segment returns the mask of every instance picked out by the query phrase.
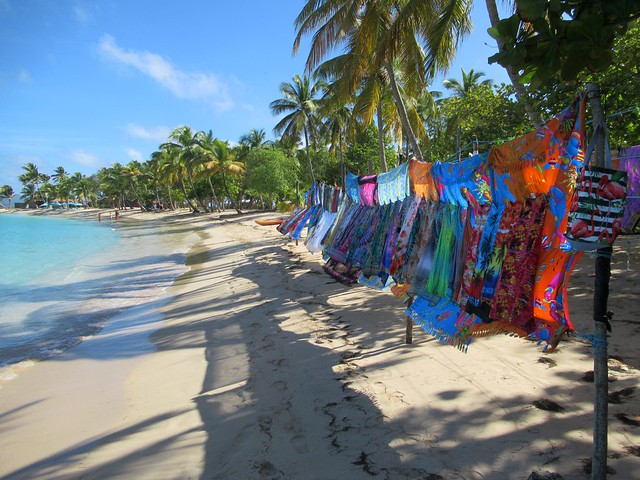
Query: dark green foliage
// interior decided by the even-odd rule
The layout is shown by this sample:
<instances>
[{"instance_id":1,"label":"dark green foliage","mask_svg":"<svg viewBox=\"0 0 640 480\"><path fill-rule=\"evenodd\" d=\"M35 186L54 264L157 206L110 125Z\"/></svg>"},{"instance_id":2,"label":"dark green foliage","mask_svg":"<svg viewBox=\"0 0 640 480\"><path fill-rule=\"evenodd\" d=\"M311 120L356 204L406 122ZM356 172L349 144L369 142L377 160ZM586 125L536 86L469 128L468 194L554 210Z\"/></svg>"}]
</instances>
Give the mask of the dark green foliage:
<instances>
[{"instance_id":1,"label":"dark green foliage","mask_svg":"<svg viewBox=\"0 0 640 480\"><path fill-rule=\"evenodd\" d=\"M439 101L439 115L435 118L430 120L427 126L431 140L431 148L424 154L430 161L445 160L454 156L458 149L457 142L457 130L460 129L460 147L465 146L475 137L481 142L499 141L514 137L532 128L527 118L523 107L514 100L512 87L502 84L498 86L478 85L461 97L452 96ZM480 143L480 151L487 151L489 143ZM466 149L462 155L467 156L471 149Z\"/></svg>"},{"instance_id":2,"label":"dark green foliage","mask_svg":"<svg viewBox=\"0 0 640 480\"><path fill-rule=\"evenodd\" d=\"M255 148L250 151L246 158L246 166L247 168L245 180L247 188L259 194L268 196L273 195L280 198L290 195L294 192L296 179L298 178L299 165L297 160L287 155L282 150L271 148Z\"/></svg>"},{"instance_id":3,"label":"dark green foliage","mask_svg":"<svg viewBox=\"0 0 640 480\"><path fill-rule=\"evenodd\" d=\"M504 66L511 66L515 71L523 73L523 81L530 84L535 88L558 76L563 81L575 81L581 72L600 72L606 70L613 61L612 49L616 38L624 34L628 24L640 15L640 0L516 0L517 13L508 18L501 20L496 27L488 30L493 37L504 42L505 46L503 50L489 58L490 63L497 62Z\"/></svg>"}]
</instances>

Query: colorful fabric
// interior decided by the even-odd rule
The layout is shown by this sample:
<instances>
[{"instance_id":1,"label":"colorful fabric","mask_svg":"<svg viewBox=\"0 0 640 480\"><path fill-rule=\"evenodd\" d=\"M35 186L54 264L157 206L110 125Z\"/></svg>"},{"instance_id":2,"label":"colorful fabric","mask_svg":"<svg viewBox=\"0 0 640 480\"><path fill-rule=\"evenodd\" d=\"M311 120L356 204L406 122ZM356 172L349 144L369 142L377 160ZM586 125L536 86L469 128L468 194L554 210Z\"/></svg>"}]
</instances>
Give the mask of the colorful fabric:
<instances>
[{"instance_id":1,"label":"colorful fabric","mask_svg":"<svg viewBox=\"0 0 640 480\"><path fill-rule=\"evenodd\" d=\"M389 226L389 232L386 239L380 270L386 273L390 273L391 262L395 253L403 218L408 206L411 202L411 198L407 197L404 201L395 203L391 218L391 222Z\"/></svg>"},{"instance_id":2,"label":"colorful fabric","mask_svg":"<svg viewBox=\"0 0 640 480\"><path fill-rule=\"evenodd\" d=\"M437 163L433 166L431 172L438 189L441 201L467 208L469 200L473 203L485 203L491 200L490 188L486 154L474 156L459 162Z\"/></svg>"},{"instance_id":3,"label":"colorful fabric","mask_svg":"<svg viewBox=\"0 0 640 480\"><path fill-rule=\"evenodd\" d=\"M415 161L378 176L359 177L349 176L344 197L329 228L319 244L316 237L324 228L324 212L310 209L303 213L297 211L288 231L299 232L305 223L311 228L308 243L320 247L329 259L325 269L335 277L347 282L358 281L372 288L390 289L401 296L412 295L415 300L407 312L415 321L441 341L466 349L472 337L501 332L511 332L532 338L552 348L563 333L573 329L567 312L566 289L569 275L582 254L573 249L567 239L567 223L578 172L584 164L584 102L579 102L564 111L544 126L524 136L495 148L487 155L476 155L461 162L428 164ZM334 204L335 191L324 186L319 200L325 210ZM604 182L598 179L598 188L604 192L614 178L609 175ZM415 194L407 197L407 177Z\"/></svg>"},{"instance_id":4,"label":"colorful fabric","mask_svg":"<svg viewBox=\"0 0 640 480\"><path fill-rule=\"evenodd\" d=\"M512 234L505 244L506 250L505 256L495 292L491 311L489 315L490 319L497 322L491 326L498 331L510 331L526 336L534 332L535 326L533 311L533 290L538 260L541 250L541 242L542 224L547 204L546 197L540 196L535 199L528 200L521 210L520 215L511 228Z\"/></svg>"},{"instance_id":5,"label":"colorful fabric","mask_svg":"<svg viewBox=\"0 0 640 480\"><path fill-rule=\"evenodd\" d=\"M577 178L577 169L582 168L584 161L584 120L585 106L583 102L568 108L558 118L556 135L550 138L544 137L550 141L548 158L551 164L542 166L546 183L543 191L548 192L549 205L546 212L542 230L542 253L539 259L534 290L534 316L539 320L547 323L560 333L565 329L571 331L573 327L570 322L566 299L566 281L575 262L571 255L571 248L564 234L567 230L569 204L573 196ZM568 121L575 118L573 125ZM563 324L564 328L554 328Z\"/></svg>"},{"instance_id":6,"label":"colorful fabric","mask_svg":"<svg viewBox=\"0 0 640 480\"><path fill-rule=\"evenodd\" d=\"M431 170L434 164L412 160L409 165L409 175L411 182L412 189L416 196L424 198L426 200L431 200L435 201L439 199L439 195L437 187L432 175Z\"/></svg>"},{"instance_id":7,"label":"colorful fabric","mask_svg":"<svg viewBox=\"0 0 640 480\"><path fill-rule=\"evenodd\" d=\"M466 313L456 304L444 298L429 300L421 296L417 296L406 311L407 315L417 324L441 342L466 351L472 340L471 335L473 326L480 321L474 316Z\"/></svg>"},{"instance_id":8,"label":"colorful fabric","mask_svg":"<svg viewBox=\"0 0 640 480\"><path fill-rule=\"evenodd\" d=\"M411 284L411 292L420 291L424 286L428 278L436 248L442 216L441 212L443 204L436 202L421 202L415 221L415 228L414 239L408 243L405 262L401 269L397 272L395 277L398 282Z\"/></svg>"},{"instance_id":9,"label":"colorful fabric","mask_svg":"<svg viewBox=\"0 0 640 480\"><path fill-rule=\"evenodd\" d=\"M409 163L404 163L385 173L379 174L377 179L378 189L378 200L381 205L390 204L403 199L410 195L410 189L408 171Z\"/></svg>"},{"instance_id":10,"label":"colorful fabric","mask_svg":"<svg viewBox=\"0 0 640 480\"><path fill-rule=\"evenodd\" d=\"M338 213L335 213L323 210L322 215L315 228L309 235L306 244L308 250L313 254L322 250L322 243L326 234L331 227Z\"/></svg>"},{"instance_id":11,"label":"colorful fabric","mask_svg":"<svg viewBox=\"0 0 640 480\"><path fill-rule=\"evenodd\" d=\"M569 216L567 237L570 241L573 248L577 250L594 250L609 245L614 241L621 226L621 218L624 212L627 182L627 172L623 170L615 170L599 167L589 167L584 169L578 183L572 207Z\"/></svg>"},{"instance_id":12,"label":"colorful fabric","mask_svg":"<svg viewBox=\"0 0 640 480\"><path fill-rule=\"evenodd\" d=\"M389 274L396 275L405 263L407 252L410 242L414 238L411 234L414 229L415 220L419 207L423 200L419 197L413 195L409 204L406 208L398 236L397 244L389 270ZM396 282L401 283L405 283L400 281L396 277Z\"/></svg>"},{"instance_id":13,"label":"colorful fabric","mask_svg":"<svg viewBox=\"0 0 640 480\"><path fill-rule=\"evenodd\" d=\"M360 204L368 206L372 206L378 203L377 188L377 175L369 175L369 176L358 177Z\"/></svg>"},{"instance_id":14,"label":"colorful fabric","mask_svg":"<svg viewBox=\"0 0 640 480\"><path fill-rule=\"evenodd\" d=\"M640 146L635 146L625 150L619 164L619 169L626 171L628 175L627 182L627 197L623 216L621 220L621 228L628 229L633 227L640 217Z\"/></svg>"},{"instance_id":15,"label":"colorful fabric","mask_svg":"<svg viewBox=\"0 0 640 480\"><path fill-rule=\"evenodd\" d=\"M461 284L458 294L455 300L460 305L465 306L467 303L472 291L473 279L475 275L478 255L478 251L491 206L491 204L484 204L475 209L470 209L468 214L463 236L467 247L467 254L463 269Z\"/></svg>"},{"instance_id":16,"label":"colorful fabric","mask_svg":"<svg viewBox=\"0 0 640 480\"><path fill-rule=\"evenodd\" d=\"M351 199L354 203L360 203L360 190L358 182L358 177L350 172L346 174L345 183L345 189L347 194Z\"/></svg>"},{"instance_id":17,"label":"colorful fabric","mask_svg":"<svg viewBox=\"0 0 640 480\"><path fill-rule=\"evenodd\" d=\"M516 201L523 201L537 194L549 194L551 188L560 184L569 176L575 176L575 169L581 167L584 161L584 101L579 101L568 107L546 124L522 136L491 149L489 156L489 163L496 173L496 185L505 186L501 191L501 200Z\"/></svg>"}]
</instances>

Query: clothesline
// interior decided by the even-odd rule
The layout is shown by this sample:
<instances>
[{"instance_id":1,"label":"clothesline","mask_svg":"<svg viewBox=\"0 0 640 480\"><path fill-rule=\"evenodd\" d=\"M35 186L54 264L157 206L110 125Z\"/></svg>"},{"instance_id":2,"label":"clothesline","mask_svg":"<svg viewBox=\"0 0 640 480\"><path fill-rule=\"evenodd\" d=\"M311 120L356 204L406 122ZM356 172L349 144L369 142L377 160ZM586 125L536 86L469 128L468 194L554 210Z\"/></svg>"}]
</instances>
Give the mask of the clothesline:
<instances>
[{"instance_id":1,"label":"clothesline","mask_svg":"<svg viewBox=\"0 0 640 480\"><path fill-rule=\"evenodd\" d=\"M344 283L358 283L385 290L391 289L398 297L414 299L406 313L418 324L441 341L466 350L473 337L506 332L535 339L553 348L564 332L573 330L566 302L566 284L570 273L582 254L571 241L593 236L593 230L571 223L569 214L578 172L584 164L584 104L579 102L566 109L543 127L492 149L488 154L476 155L458 162L433 164L412 161L383 174L363 177L349 176L337 211L330 212L320 204L308 205L279 227L280 231L298 239L307 227L307 245L322 250L326 260L325 271ZM598 221L609 242L613 221ZM325 191L333 187L314 185L312 189Z\"/></svg>"}]
</instances>

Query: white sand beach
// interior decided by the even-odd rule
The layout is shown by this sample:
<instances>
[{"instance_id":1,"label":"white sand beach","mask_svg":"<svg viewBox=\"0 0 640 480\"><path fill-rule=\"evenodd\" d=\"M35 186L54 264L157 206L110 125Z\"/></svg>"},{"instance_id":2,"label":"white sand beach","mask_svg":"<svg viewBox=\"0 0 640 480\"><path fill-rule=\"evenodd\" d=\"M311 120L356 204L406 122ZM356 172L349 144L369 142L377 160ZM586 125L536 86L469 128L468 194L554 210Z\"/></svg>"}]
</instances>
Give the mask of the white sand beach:
<instances>
[{"instance_id":1,"label":"white sand beach","mask_svg":"<svg viewBox=\"0 0 640 480\"><path fill-rule=\"evenodd\" d=\"M593 368L592 347L575 334L551 354L543 354L532 342L502 335L474 340L467 353L440 344L416 326L413 344L406 346L404 306L390 294L341 285L322 272L322 259L269 227L259 226L254 221L274 214L192 216L192 214L136 214L139 218L163 217L196 233L201 238L186 260L189 268L159 301L133 308L113 319L101 333L51 359L24 368L16 378L0 385L0 478L13 479L439 479L527 479L533 471L559 473L563 479L583 479L591 456L594 384L584 379ZM616 242L609 308L615 313L610 346L609 463L619 479L640 479L640 295L640 237L621 238ZM593 260L585 256L569 281L572 319L577 328L591 325ZM560 411L540 410L541 406L557 404Z\"/></svg>"}]
</instances>

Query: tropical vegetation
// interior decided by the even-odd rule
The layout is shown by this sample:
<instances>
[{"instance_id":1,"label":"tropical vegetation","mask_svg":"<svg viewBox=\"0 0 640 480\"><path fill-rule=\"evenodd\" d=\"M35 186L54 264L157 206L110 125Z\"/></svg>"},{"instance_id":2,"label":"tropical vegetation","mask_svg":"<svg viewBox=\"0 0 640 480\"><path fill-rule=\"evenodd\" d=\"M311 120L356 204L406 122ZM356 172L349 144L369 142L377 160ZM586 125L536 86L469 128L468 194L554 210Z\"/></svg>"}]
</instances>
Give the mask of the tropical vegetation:
<instances>
[{"instance_id":1,"label":"tropical vegetation","mask_svg":"<svg viewBox=\"0 0 640 480\"><path fill-rule=\"evenodd\" d=\"M427 161L456 159L522 133L567 106L579 91L581 82L594 81L602 83L612 145L640 144L639 98L640 30L636 18L640 13L640 1L518 0L516 14L500 20L495 0L485 1L499 49L492 59L506 67L512 84L496 84L479 71L462 69L460 77L451 76L442 82L443 91L434 90L436 75L448 71L458 45L471 29L471 0L306 0L294 23L297 30L292 49L297 53L305 36L311 37L305 71L281 82L280 93L269 105L274 117L273 140L268 140L266 130L254 127L236 142L216 137L213 131L195 131L188 125L179 126L143 161L116 162L90 176L67 172L62 165L45 174L33 163L26 163L19 178L23 190L16 192L9 186L0 187L0 201L19 194L31 206L59 202L62 206L78 202L88 205L117 208L138 207L144 210L186 208L194 212L217 212L224 209L273 208L278 202L293 203L299 200L299 192L318 180L342 186L347 171L360 175L383 172L412 157Z\"/></svg>"}]
</instances>

